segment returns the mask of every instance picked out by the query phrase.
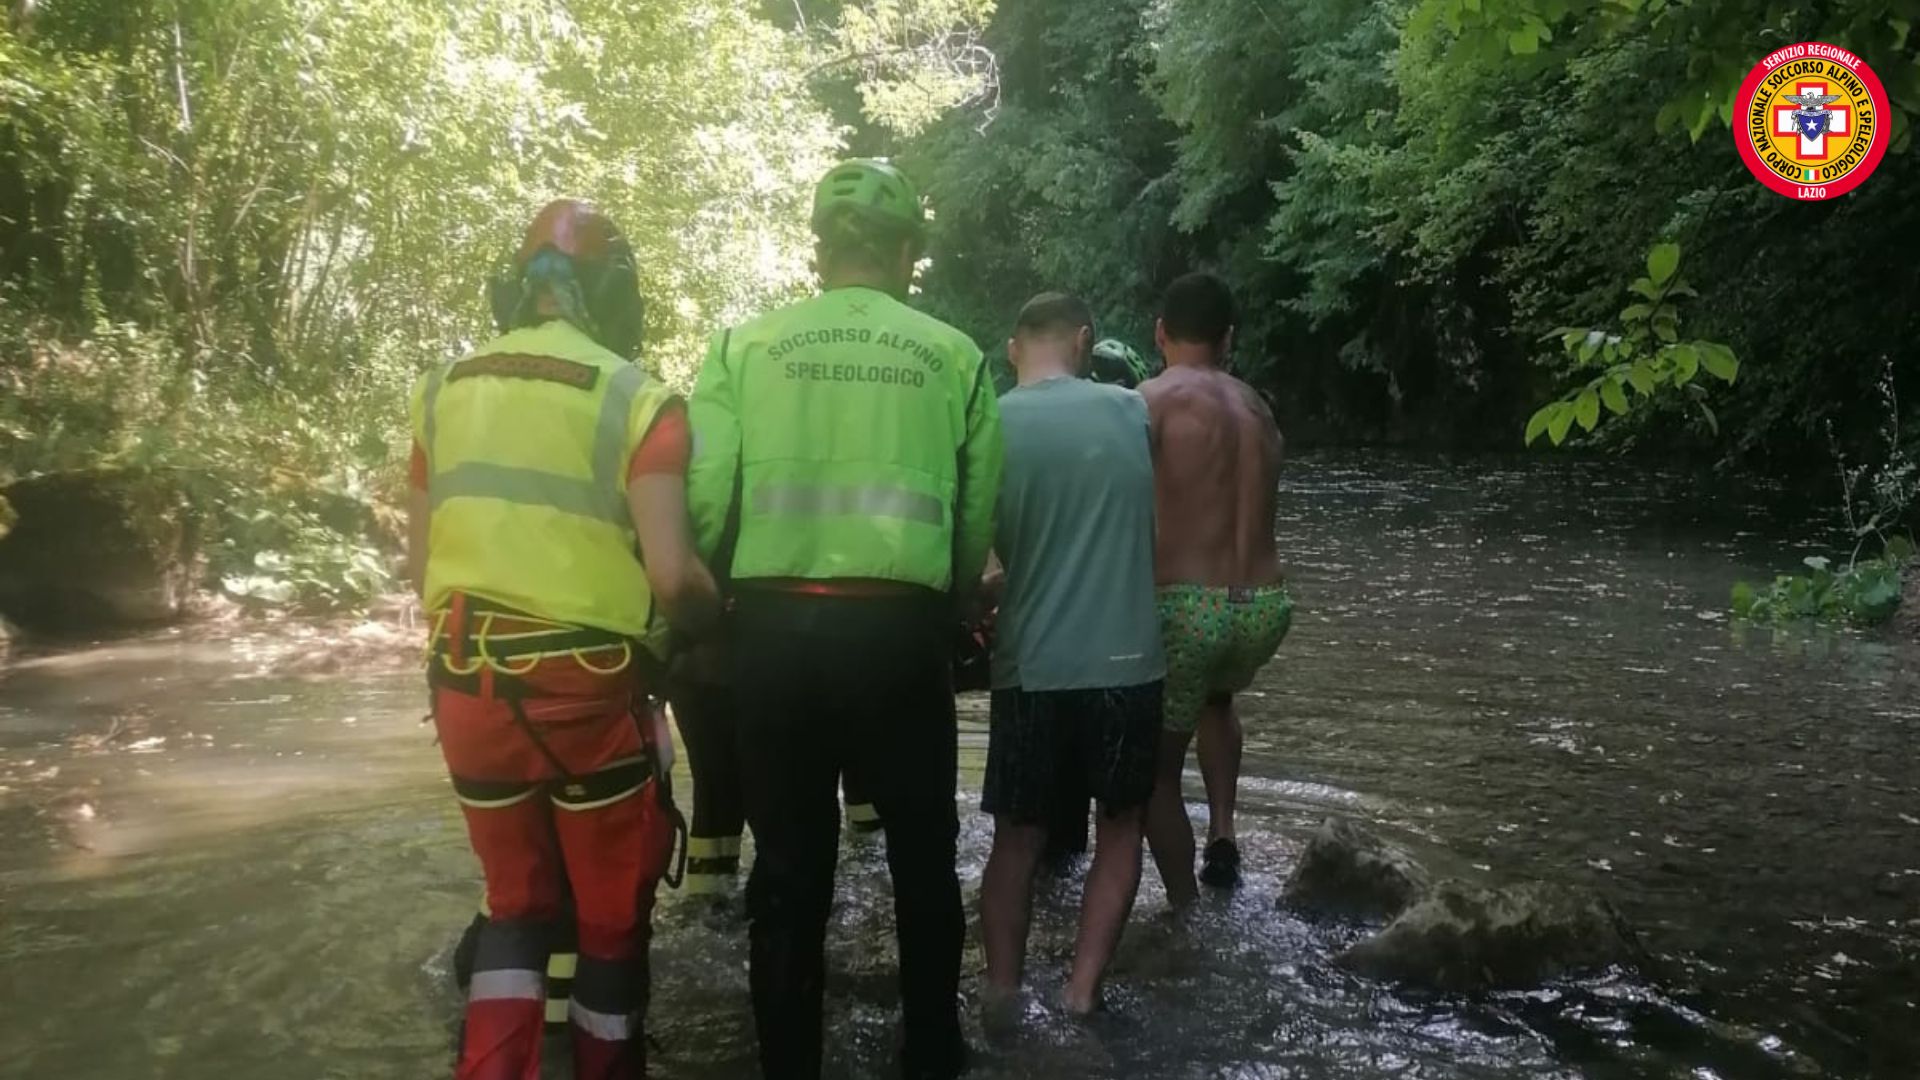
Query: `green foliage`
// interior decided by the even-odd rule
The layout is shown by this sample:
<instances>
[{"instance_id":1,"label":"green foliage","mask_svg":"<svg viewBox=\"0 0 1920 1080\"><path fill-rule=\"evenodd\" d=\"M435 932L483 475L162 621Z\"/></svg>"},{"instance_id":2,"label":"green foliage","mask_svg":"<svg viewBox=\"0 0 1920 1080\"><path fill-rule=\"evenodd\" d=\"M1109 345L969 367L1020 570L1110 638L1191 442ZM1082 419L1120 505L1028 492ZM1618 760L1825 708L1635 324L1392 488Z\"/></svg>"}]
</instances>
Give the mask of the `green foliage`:
<instances>
[{"instance_id":1,"label":"green foliage","mask_svg":"<svg viewBox=\"0 0 1920 1080\"><path fill-rule=\"evenodd\" d=\"M1902 576L1917 552L1911 536L1893 531L1920 498L1920 472L1901 434L1901 415L1890 363L1885 365L1879 389L1883 419L1879 433L1881 445L1878 455L1854 463L1834 440L1833 452L1841 488L1841 514L1856 544L1844 568L1835 572L1830 559L1815 556L1803 560L1810 573L1803 575L1780 575L1769 587L1738 582L1732 595L1735 615L1760 622L1839 618L1867 626L1889 619L1902 599ZM1879 544L1880 556L1862 560L1860 553L1870 542Z\"/></svg>"},{"instance_id":2,"label":"green foliage","mask_svg":"<svg viewBox=\"0 0 1920 1080\"><path fill-rule=\"evenodd\" d=\"M307 0L189 0L166 7L73 2L44 11L31 41L8 40L16 58L0 117L7 167L0 169L0 201L22 253L8 261L6 280L32 305L86 331L94 313L163 327L208 376L249 376L328 391L341 368L396 362L412 370L485 332L481 284L541 202L564 192L604 203L632 236L655 320L653 342L675 374L706 329L805 282L805 185L833 156L831 121L805 97L806 52L732 3L702 2L491 0L454 6Z\"/></svg>"},{"instance_id":3,"label":"green foliage","mask_svg":"<svg viewBox=\"0 0 1920 1080\"><path fill-rule=\"evenodd\" d=\"M394 585L391 555L368 542L357 529L337 527L319 514L284 500L262 500L223 507L219 542L210 553L210 570L226 594L254 606L309 611L336 611L361 607Z\"/></svg>"},{"instance_id":4,"label":"green foliage","mask_svg":"<svg viewBox=\"0 0 1920 1080\"><path fill-rule=\"evenodd\" d=\"M1731 124L1737 85L1765 50L1762 27L1774 31L1770 39L1780 44L1811 40L1835 43L1858 53L1880 73L1895 107L1909 115L1920 111L1920 75L1909 42L1913 9L1903 0L1854 0L1844 3L1745 3L1706 5L1673 0L1417 0L1410 23L1417 33L1444 34L1449 59L1462 65L1496 62L1507 57L1533 56L1554 41L1564 57L1642 39L1685 48L1684 78L1676 81L1651 120L1662 135L1682 127L1697 143L1711 126Z\"/></svg>"},{"instance_id":5,"label":"green foliage","mask_svg":"<svg viewBox=\"0 0 1920 1080\"><path fill-rule=\"evenodd\" d=\"M804 209L810 183L838 152L833 118L807 92L815 50L738 5L709 0L482 0L453 6L368 0L63 0L16 26L0 18L0 477L109 462L176 466L216 480L207 494L223 531L215 576L242 580L264 566L286 589L250 581L243 592L296 604L339 604L376 586L374 550L363 521L317 526L303 507L345 476L367 476L367 500L391 504L401 489L408 389L418 372L487 336L483 283L543 201L567 193L605 204L632 238L650 308L649 361L671 380L689 382L705 333L807 284L810 250Z\"/></svg>"},{"instance_id":6,"label":"green foliage","mask_svg":"<svg viewBox=\"0 0 1920 1080\"><path fill-rule=\"evenodd\" d=\"M839 4L825 36L826 68L856 72L864 119L906 136L922 132L951 109L980 103L990 114L999 94L997 55L981 42L981 33L995 10L995 0L867 0Z\"/></svg>"},{"instance_id":7,"label":"green foliage","mask_svg":"<svg viewBox=\"0 0 1920 1080\"><path fill-rule=\"evenodd\" d=\"M1909 320L1883 298L1920 291L1920 206L1900 194L1920 182L1920 158L1896 148L1862 188L1830 204L1793 204L1750 178L1724 125L1732 88L1772 42L1826 39L1865 55L1894 95L1896 136L1920 100L1920 64L1894 4L1882 0L1694 5L1606 0L1133 0L1104 6L1033 0L1000 8L982 40L998 54L1001 109L964 108L908 142L903 153L933 197L943 225L926 283L928 305L990 343L1005 339L1007 313L1041 287L1082 290L1118 334L1144 341L1158 290L1177 273L1200 266L1222 271L1244 301L1234 363L1268 393L1289 432L1307 438L1503 445L1547 399L1569 389L1567 430L1592 414L1605 443L1806 461L1821 451L1827 419L1851 442L1868 434L1851 420L1871 398L1880 355L1892 355L1903 379L1916 372ZM1652 335L1621 380L1561 349L1543 366L1532 343L1568 326ZM1621 272L1668 238L1685 243L1685 279L1670 320L1647 295L1620 301ZM1800 314L1814 266L1858 284L1823 291L1820 319ZM1655 296L1683 272L1676 257L1666 276L1644 272Z\"/></svg>"},{"instance_id":8,"label":"green foliage","mask_svg":"<svg viewBox=\"0 0 1920 1080\"><path fill-rule=\"evenodd\" d=\"M1537 409L1524 430L1529 445L1544 433L1556 447L1565 441L1574 422L1590 433L1600 424L1602 403L1612 415L1627 416L1634 406L1628 390L1644 401L1668 391L1685 391L1711 429L1718 434L1718 417L1705 400L1706 392L1696 379L1702 372L1725 383L1735 383L1740 364L1730 347L1714 341L1679 341L1679 302L1698 293L1677 273L1681 257L1680 245L1664 242L1651 249L1646 260L1647 276L1636 279L1629 290L1641 299L1619 312L1620 332L1565 326L1552 331L1575 372L1599 368L1599 373L1561 398Z\"/></svg>"},{"instance_id":9,"label":"green foliage","mask_svg":"<svg viewBox=\"0 0 1920 1080\"><path fill-rule=\"evenodd\" d=\"M91 335L68 348L29 328L13 346L30 360L24 367L0 366L0 459L20 475L102 467L165 468L183 475L203 521L209 583L262 606L331 611L357 606L390 585L395 544L374 526L379 499L396 493L377 487L389 450L380 426L358 427L349 407L360 394L304 402L262 391L236 401L197 391L205 387L169 340L129 324L97 326Z\"/></svg>"},{"instance_id":10,"label":"green foliage","mask_svg":"<svg viewBox=\"0 0 1920 1080\"><path fill-rule=\"evenodd\" d=\"M1840 620L1867 626L1883 623L1893 615L1901 600L1903 574L1914 553L1913 545L1903 537L1894 539L1881 557L1857 561L1836 572L1828 559L1818 556L1805 558L1806 574L1780 575L1770 584L1757 586L1743 581L1734 586L1731 603L1736 617L1761 623L1783 623L1802 620Z\"/></svg>"},{"instance_id":11,"label":"green foliage","mask_svg":"<svg viewBox=\"0 0 1920 1080\"><path fill-rule=\"evenodd\" d=\"M1041 289L1065 288L1084 295L1097 312L1100 335L1150 341L1149 300L1165 250L1174 237L1172 191L1150 184L1169 164L1173 127L1161 119L1142 85L1146 58L1132 44L1147 4L1142 0L1106 5L1073 4L1067 0L1038 0L1004 7L984 43L996 53L1001 77L1000 102L990 121L981 108L953 113L906 145L901 157L927 194L935 212L932 261L922 280L928 310L969 330L998 360L1016 310Z\"/></svg>"}]
</instances>

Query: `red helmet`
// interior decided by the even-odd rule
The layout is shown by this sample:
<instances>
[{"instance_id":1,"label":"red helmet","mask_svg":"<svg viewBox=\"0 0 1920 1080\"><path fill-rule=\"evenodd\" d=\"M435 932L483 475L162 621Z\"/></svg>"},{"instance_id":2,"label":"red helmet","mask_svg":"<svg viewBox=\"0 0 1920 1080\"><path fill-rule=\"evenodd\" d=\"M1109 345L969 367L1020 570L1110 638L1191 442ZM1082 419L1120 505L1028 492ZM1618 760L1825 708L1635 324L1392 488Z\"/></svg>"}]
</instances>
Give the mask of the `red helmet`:
<instances>
[{"instance_id":1,"label":"red helmet","mask_svg":"<svg viewBox=\"0 0 1920 1080\"><path fill-rule=\"evenodd\" d=\"M638 291L637 270L632 248L609 216L592 205L577 199L558 199L546 205L531 222L507 272L492 283L491 296L497 325L502 332L557 316L568 318L612 351L631 358L637 353L643 331L644 305Z\"/></svg>"},{"instance_id":2,"label":"red helmet","mask_svg":"<svg viewBox=\"0 0 1920 1080\"><path fill-rule=\"evenodd\" d=\"M607 263L620 255L630 257L630 248L613 221L597 208L581 200L565 198L552 201L541 210L530 225L514 260L516 267L524 269L541 250L550 248L582 265Z\"/></svg>"}]
</instances>

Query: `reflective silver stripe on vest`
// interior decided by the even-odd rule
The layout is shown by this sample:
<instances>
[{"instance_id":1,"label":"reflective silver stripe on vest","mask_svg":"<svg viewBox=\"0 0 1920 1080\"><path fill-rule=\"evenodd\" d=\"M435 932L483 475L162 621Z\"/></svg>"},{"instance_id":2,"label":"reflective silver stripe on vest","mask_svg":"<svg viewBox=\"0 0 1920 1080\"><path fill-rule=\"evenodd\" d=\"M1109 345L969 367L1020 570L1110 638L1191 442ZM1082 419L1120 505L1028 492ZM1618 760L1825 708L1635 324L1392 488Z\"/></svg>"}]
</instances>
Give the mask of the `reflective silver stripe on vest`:
<instances>
[{"instance_id":1,"label":"reflective silver stripe on vest","mask_svg":"<svg viewBox=\"0 0 1920 1080\"><path fill-rule=\"evenodd\" d=\"M877 485L820 487L794 484L767 484L754 489L752 510L755 514L774 516L850 516L887 517L940 526L946 524L946 507L935 496L898 487Z\"/></svg>"},{"instance_id":2,"label":"reflective silver stripe on vest","mask_svg":"<svg viewBox=\"0 0 1920 1080\"><path fill-rule=\"evenodd\" d=\"M430 482L430 501L436 509L447 500L462 497L489 498L517 504L550 508L565 513L621 525L628 521L628 512L624 501L618 492L589 481L527 468L468 462L432 476Z\"/></svg>"},{"instance_id":3,"label":"reflective silver stripe on vest","mask_svg":"<svg viewBox=\"0 0 1920 1080\"><path fill-rule=\"evenodd\" d=\"M582 1006L577 999L569 1002L568 1016L575 1028L593 1038L603 1041L626 1041L632 1037L633 1025L631 1016L602 1012Z\"/></svg>"},{"instance_id":4,"label":"reflective silver stripe on vest","mask_svg":"<svg viewBox=\"0 0 1920 1080\"><path fill-rule=\"evenodd\" d=\"M431 506L437 508L449 499L465 497L488 498L524 505L540 506L625 527L631 519L624 495L628 423L633 403L648 379L645 370L629 363L611 373L595 425L590 481L529 468L467 461L444 472L432 471L432 444L435 428L435 408L446 370L443 366L431 371L424 398L426 451L429 457Z\"/></svg>"},{"instance_id":5,"label":"reflective silver stripe on vest","mask_svg":"<svg viewBox=\"0 0 1920 1080\"><path fill-rule=\"evenodd\" d=\"M646 373L638 365L628 364L615 371L610 378L597 420L592 465L594 479L601 487L622 492L626 486L623 482L626 463L628 422L634 400L646 379Z\"/></svg>"},{"instance_id":6,"label":"reflective silver stripe on vest","mask_svg":"<svg viewBox=\"0 0 1920 1080\"><path fill-rule=\"evenodd\" d=\"M522 969L477 971L472 976L469 985L468 999L472 1001L495 1000L544 1000L546 993L541 972Z\"/></svg>"}]
</instances>

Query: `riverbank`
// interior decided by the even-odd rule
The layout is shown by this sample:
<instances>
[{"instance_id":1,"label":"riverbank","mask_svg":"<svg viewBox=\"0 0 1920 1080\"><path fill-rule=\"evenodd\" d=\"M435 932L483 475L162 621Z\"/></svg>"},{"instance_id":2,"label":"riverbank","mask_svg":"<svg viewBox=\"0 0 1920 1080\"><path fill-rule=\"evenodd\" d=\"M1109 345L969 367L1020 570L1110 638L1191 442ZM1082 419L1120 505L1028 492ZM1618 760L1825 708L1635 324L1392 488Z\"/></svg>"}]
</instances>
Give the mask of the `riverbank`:
<instances>
[{"instance_id":1,"label":"riverbank","mask_svg":"<svg viewBox=\"0 0 1920 1080\"><path fill-rule=\"evenodd\" d=\"M426 628L417 600L409 594L386 594L362 611L325 616L251 610L220 593L201 591L189 596L179 620L167 627L123 629L92 633L31 633L0 621L0 673L10 660L18 662L119 646L152 647L173 643L183 647L201 647L228 651L236 664L251 664L258 673L294 676L348 675L357 677L417 669L422 661Z\"/></svg>"}]
</instances>

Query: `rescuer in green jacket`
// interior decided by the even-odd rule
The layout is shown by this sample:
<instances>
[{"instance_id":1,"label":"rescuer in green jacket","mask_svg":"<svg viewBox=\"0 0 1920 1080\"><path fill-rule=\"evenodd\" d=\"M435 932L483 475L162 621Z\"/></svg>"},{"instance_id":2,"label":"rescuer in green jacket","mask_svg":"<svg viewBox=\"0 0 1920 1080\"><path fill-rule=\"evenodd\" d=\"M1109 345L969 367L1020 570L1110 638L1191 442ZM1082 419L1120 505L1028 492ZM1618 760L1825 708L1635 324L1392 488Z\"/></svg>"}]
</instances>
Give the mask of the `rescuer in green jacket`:
<instances>
[{"instance_id":1,"label":"rescuer in green jacket","mask_svg":"<svg viewBox=\"0 0 1920 1080\"><path fill-rule=\"evenodd\" d=\"M824 937L833 897L838 831L837 779L842 771L873 801L883 824L896 900L907 1077L951 1077L966 1066L956 996L964 925L956 868L956 731L949 662L954 620L979 581L990 548L1003 452L995 394L980 351L966 335L904 304L923 242L924 216L917 194L902 173L882 161L856 160L835 167L816 189L812 219L823 294L714 335L689 408L696 438L688 491L699 546L729 573L734 601L730 645L743 783L757 851L748 886L752 993L763 1073L771 1080L820 1076Z\"/></svg>"}]
</instances>

